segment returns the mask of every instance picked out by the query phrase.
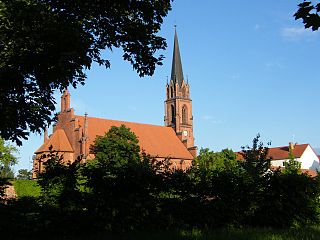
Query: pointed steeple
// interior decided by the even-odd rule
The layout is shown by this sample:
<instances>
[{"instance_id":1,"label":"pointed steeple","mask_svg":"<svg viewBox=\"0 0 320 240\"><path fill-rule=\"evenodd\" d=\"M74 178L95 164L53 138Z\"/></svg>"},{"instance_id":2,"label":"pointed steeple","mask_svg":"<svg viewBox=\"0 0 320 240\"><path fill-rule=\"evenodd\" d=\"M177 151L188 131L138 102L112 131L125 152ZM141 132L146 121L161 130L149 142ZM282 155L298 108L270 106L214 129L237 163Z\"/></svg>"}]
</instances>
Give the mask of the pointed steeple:
<instances>
[{"instance_id":1,"label":"pointed steeple","mask_svg":"<svg viewBox=\"0 0 320 240\"><path fill-rule=\"evenodd\" d=\"M172 64L171 79L174 83L178 83L180 87L184 79L183 74L181 58L180 53L178 41L178 38L176 28L175 30L174 42L173 59Z\"/></svg>"}]
</instances>

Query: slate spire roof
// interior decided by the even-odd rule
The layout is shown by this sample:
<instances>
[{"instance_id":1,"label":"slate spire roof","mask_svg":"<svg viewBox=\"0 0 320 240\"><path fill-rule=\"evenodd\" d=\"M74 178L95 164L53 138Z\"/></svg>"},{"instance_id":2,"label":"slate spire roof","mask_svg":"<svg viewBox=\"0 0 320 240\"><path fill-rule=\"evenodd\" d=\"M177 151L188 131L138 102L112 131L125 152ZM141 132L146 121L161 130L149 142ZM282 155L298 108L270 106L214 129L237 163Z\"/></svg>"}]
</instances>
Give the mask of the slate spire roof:
<instances>
[{"instance_id":1,"label":"slate spire roof","mask_svg":"<svg viewBox=\"0 0 320 240\"><path fill-rule=\"evenodd\" d=\"M184 79L183 74L181 58L180 53L178 39L177 32L175 28L174 44L173 57L172 63L171 80L173 80L174 83L178 83L180 87Z\"/></svg>"}]
</instances>

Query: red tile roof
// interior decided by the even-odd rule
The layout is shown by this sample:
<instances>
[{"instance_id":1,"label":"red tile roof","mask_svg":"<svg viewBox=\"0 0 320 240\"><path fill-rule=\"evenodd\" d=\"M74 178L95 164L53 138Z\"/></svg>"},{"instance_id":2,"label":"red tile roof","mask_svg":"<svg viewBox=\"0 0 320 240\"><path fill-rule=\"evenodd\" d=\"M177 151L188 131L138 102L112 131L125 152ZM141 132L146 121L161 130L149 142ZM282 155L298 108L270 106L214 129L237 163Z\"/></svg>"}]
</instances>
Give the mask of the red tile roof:
<instances>
[{"instance_id":1,"label":"red tile roof","mask_svg":"<svg viewBox=\"0 0 320 240\"><path fill-rule=\"evenodd\" d=\"M310 169L301 169L302 173L304 173L310 175L312 177L316 177L318 175L317 171Z\"/></svg>"},{"instance_id":2,"label":"red tile roof","mask_svg":"<svg viewBox=\"0 0 320 240\"><path fill-rule=\"evenodd\" d=\"M274 160L279 160L288 159L289 155L289 146L282 146L284 147L279 147L269 148L268 157L271 157L273 161ZM310 144L296 144L292 152L295 157L296 158L300 158L306 149L309 145ZM240 151L236 153L238 161L243 159L243 157Z\"/></svg>"},{"instance_id":3,"label":"red tile roof","mask_svg":"<svg viewBox=\"0 0 320 240\"><path fill-rule=\"evenodd\" d=\"M50 150L50 146L52 146L52 150L54 151L63 152L73 152L73 150L68 139L64 130L62 129L58 129L50 136L49 140L42 145L35 153L37 154L40 153L49 152Z\"/></svg>"},{"instance_id":4,"label":"red tile roof","mask_svg":"<svg viewBox=\"0 0 320 240\"><path fill-rule=\"evenodd\" d=\"M194 158L177 136L173 129L171 127L159 126L154 125L137 123L120 121L104 119L99 118L87 117L88 121L89 146L92 145L97 135L103 136L112 126L118 126L124 125L129 128L135 133L138 138L141 149L152 156L164 158L169 157L177 159L192 159ZM85 117L81 116L76 116L79 120L80 126L84 126L84 121Z\"/></svg>"},{"instance_id":5,"label":"red tile roof","mask_svg":"<svg viewBox=\"0 0 320 240\"><path fill-rule=\"evenodd\" d=\"M285 147L281 147L269 148L269 151L268 156L272 158L272 160L275 160L288 159L289 153L289 147L287 146L283 146ZM300 158L308 146L310 144L296 144L292 152L295 158Z\"/></svg>"}]
</instances>

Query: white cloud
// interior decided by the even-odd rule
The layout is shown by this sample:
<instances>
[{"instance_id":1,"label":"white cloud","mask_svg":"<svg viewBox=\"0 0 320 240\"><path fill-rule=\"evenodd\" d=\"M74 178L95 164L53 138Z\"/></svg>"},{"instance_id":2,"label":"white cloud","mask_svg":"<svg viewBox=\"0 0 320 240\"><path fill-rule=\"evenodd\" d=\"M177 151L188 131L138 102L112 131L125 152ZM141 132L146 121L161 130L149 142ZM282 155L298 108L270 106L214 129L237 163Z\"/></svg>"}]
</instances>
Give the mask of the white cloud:
<instances>
[{"instance_id":1,"label":"white cloud","mask_svg":"<svg viewBox=\"0 0 320 240\"><path fill-rule=\"evenodd\" d=\"M241 78L239 77L241 76L237 73L232 75L229 77L233 80Z\"/></svg>"},{"instance_id":2,"label":"white cloud","mask_svg":"<svg viewBox=\"0 0 320 240\"><path fill-rule=\"evenodd\" d=\"M212 120L211 123L214 124L222 124L224 122L220 120Z\"/></svg>"},{"instance_id":3,"label":"white cloud","mask_svg":"<svg viewBox=\"0 0 320 240\"><path fill-rule=\"evenodd\" d=\"M203 118L201 119L206 120L210 120L214 117L206 115L201 117Z\"/></svg>"},{"instance_id":4,"label":"white cloud","mask_svg":"<svg viewBox=\"0 0 320 240\"><path fill-rule=\"evenodd\" d=\"M266 62L265 64L265 68L267 69L282 68L283 68L283 66L278 60L274 60L272 61Z\"/></svg>"},{"instance_id":5,"label":"white cloud","mask_svg":"<svg viewBox=\"0 0 320 240\"><path fill-rule=\"evenodd\" d=\"M306 38L311 38L317 36L318 33L313 31L310 29L306 29L302 26L300 27L286 27L281 29L281 36L286 39L293 40L298 40Z\"/></svg>"},{"instance_id":6,"label":"white cloud","mask_svg":"<svg viewBox=\"0 0 320 240\"><path fill-rule=\"evenodd\" d=\"M212 124L219 124L224 123L220 120L217 120L213 118L214 117L207 115L205 115L201 117L201 119L208 122Z\"/></svg>"}]
</instances>

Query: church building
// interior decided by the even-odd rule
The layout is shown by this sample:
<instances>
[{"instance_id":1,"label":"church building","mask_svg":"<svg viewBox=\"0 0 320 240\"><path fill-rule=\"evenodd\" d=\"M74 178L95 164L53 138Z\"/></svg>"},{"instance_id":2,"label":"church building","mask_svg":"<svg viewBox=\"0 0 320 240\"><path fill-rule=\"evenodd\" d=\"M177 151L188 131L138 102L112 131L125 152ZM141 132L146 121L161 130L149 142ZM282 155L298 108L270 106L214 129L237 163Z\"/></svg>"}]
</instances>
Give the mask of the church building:
<instances>
[{"instance_id":1,"label":"church building","mask_svg":"<svg viewBox=\"0 0 320 240\"><path fill-rule=\"evenodd\" d=\"M165 113L164 122L164 126L137 123L104 119L92 117L86 114L83 116L75 115L74 110L71 106L71 97L69 91L65 90L61 98L61 110L58 115L57 120L53 127L53 133L49 136L45 130L44 141L42 145L35 153L33 164L33 177L36 178L37 174L43 170L43 155L49 153L51 149L61 155L63 155L63 160L70 163L79 157L84 161L93 159L94 155L90 152L90 148L97 136L103 136L113 126L119 126L124 125L134 132L138 138L141 150L158 159L162 159L169 158L172 163L172 167L178 169L185 169L190 166L193 159L197 154L197 148L194 144L192 102L190 95L190 88L189 84L184 78L177 34L175 30L171 78L166 87Z\"/></svg>"}]
</instances>

